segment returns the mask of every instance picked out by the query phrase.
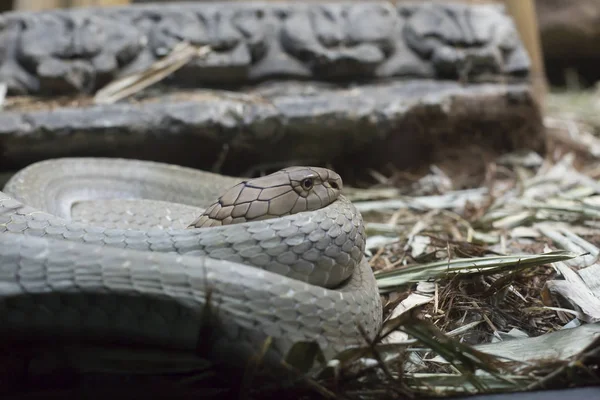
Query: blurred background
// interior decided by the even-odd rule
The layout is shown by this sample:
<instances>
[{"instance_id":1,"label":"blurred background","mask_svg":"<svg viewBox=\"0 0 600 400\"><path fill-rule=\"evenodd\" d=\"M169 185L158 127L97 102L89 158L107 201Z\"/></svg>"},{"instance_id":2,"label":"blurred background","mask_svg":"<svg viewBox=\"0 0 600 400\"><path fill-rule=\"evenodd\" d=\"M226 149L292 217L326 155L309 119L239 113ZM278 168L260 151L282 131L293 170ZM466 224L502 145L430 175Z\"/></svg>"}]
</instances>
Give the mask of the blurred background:
<instances>
[{"instance_id":1,"label":"blurred background","mask_svg":"<svg viewBox=\"0 0 600 400\"><path fill-rule=\"evenodd\" d=\"M566 89L573 90L592 89L600 79L600 54L597 50L600 43L600 0L462 0L463 3L505 3L509 13L514 17L520 33L533 61L532 77L535 81L536 88L542 95L548 86L555 90ZM0 0L0 11L19 11L46 10L56 8L87 7L105 7L138 3L161 2L155 0ZM163 0L162 2L173 2L173 0ZM441 2L458 0L437 0Z\"/></svg>"}]
</instances>

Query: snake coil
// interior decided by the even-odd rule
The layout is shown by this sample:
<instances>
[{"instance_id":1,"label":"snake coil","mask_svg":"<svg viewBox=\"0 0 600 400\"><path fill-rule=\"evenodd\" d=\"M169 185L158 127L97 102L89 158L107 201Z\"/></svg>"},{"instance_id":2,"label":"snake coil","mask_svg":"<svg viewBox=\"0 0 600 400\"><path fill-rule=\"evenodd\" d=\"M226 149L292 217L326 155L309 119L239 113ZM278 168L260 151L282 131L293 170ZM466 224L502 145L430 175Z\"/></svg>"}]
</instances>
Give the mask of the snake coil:
<instances>
[{"instance_id":1,"label":"snake coil","mask_svg":"<svg viewBox=\"0 0 600 400\"><path fill-rule=\"evenodd\" d=\"M0 194L0 337L6 342L57 340L82 343L131 343L186 351L196 349L199 343L210 350L210 356L223 362L239 363L259 350L267 337L273 340L266 360L278 361L296 341L316 341L328 359L349 346L364 344L361 327L372 339L381 326L381 303L372 271L364 257L365 234L361 215L341 193L342 179L331 170L312 167L294 167L248 181L177 166L147 161L93 158L66 158L41 161L25 168L12 177ZM210 302L212 335L206 335L207 298Z\"/></svg>"}]
</instances>

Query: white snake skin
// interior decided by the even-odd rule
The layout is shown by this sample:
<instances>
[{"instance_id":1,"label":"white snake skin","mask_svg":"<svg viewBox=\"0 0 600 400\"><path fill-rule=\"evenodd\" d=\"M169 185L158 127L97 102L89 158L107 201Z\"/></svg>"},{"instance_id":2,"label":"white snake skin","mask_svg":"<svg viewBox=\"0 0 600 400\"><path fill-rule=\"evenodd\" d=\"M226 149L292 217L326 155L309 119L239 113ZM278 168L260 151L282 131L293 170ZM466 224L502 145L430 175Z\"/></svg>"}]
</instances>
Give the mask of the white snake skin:
<instances>
[{"instance_id":1,"label":"white snake skin","mask_svg":"<svg viewBox=\"0 0 600 400\"><path fill-rule=\"evenodd\" d=\"M349 346L365 344L359 326L373 339L381 325L381 303L373 274L363 255L365 242L362 216L343 195L324 208L258 221L204 228L185 229L210 204L241 179L155 162L115 159L71 158L45 161L31 165L15 175L0 194L0 336L4 341L59 340L107 344L124 343L192 351L201 346L208 349L213 359L230 363L240 363L259 350L268 336L273 340L266 362L277 362L296 341L317 341L328 359Z\"/></svg>"}]
</instances>

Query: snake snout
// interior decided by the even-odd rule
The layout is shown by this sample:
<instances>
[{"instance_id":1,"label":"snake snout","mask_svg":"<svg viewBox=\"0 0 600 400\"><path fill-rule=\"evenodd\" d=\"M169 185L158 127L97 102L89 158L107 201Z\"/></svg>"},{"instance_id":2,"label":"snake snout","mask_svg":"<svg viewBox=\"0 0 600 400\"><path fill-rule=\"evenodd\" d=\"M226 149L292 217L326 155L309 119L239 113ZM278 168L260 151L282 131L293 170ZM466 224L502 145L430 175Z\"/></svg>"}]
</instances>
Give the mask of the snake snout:
<instances>
[{"instance_id":1,"label":"snake snout","mask_svg":"<svg viewBox=\"0 0 600 400\"><path fill-rule=\"evenodd\" d=\"M190 228L211 227L279 217L305 211L315 210L329 205L339 197L343 184L341 177L335 172L325 168L315 167L290 167L265 176L241 182L227 191L188 227Z\"/></svg>"}]
</instances>

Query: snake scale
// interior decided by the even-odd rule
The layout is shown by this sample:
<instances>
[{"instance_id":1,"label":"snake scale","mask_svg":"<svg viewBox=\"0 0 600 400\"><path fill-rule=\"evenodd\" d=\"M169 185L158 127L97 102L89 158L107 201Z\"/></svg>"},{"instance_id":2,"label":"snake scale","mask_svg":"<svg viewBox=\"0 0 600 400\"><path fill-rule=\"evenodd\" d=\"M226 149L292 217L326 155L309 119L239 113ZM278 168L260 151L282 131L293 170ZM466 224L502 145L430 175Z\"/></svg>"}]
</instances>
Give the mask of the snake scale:
<instances>
[{"instance_id":1,"label":"snake scale","mask_svg":"<svg viewBox=\"0 0 600 400\"><path fill-rule=\"evenodd\" d=\"M122 343L188 351L196 350L200 344L210 349L210 358L237 364L259 351L267 338L272 340L264 362L280 360L296 341L312 341L318 343L327 359L349 346L365 344L360 328L372 339L380 329L382 308L374 276L364 256L365 234L361 215L341 193L342 179L330 170L298 166L250 181L158 162L105 158L61 158L34 163L14 174L0 194L0 337L3 342L36 341L58 341L101 344Z\"/></svg>"}]
</instances>

